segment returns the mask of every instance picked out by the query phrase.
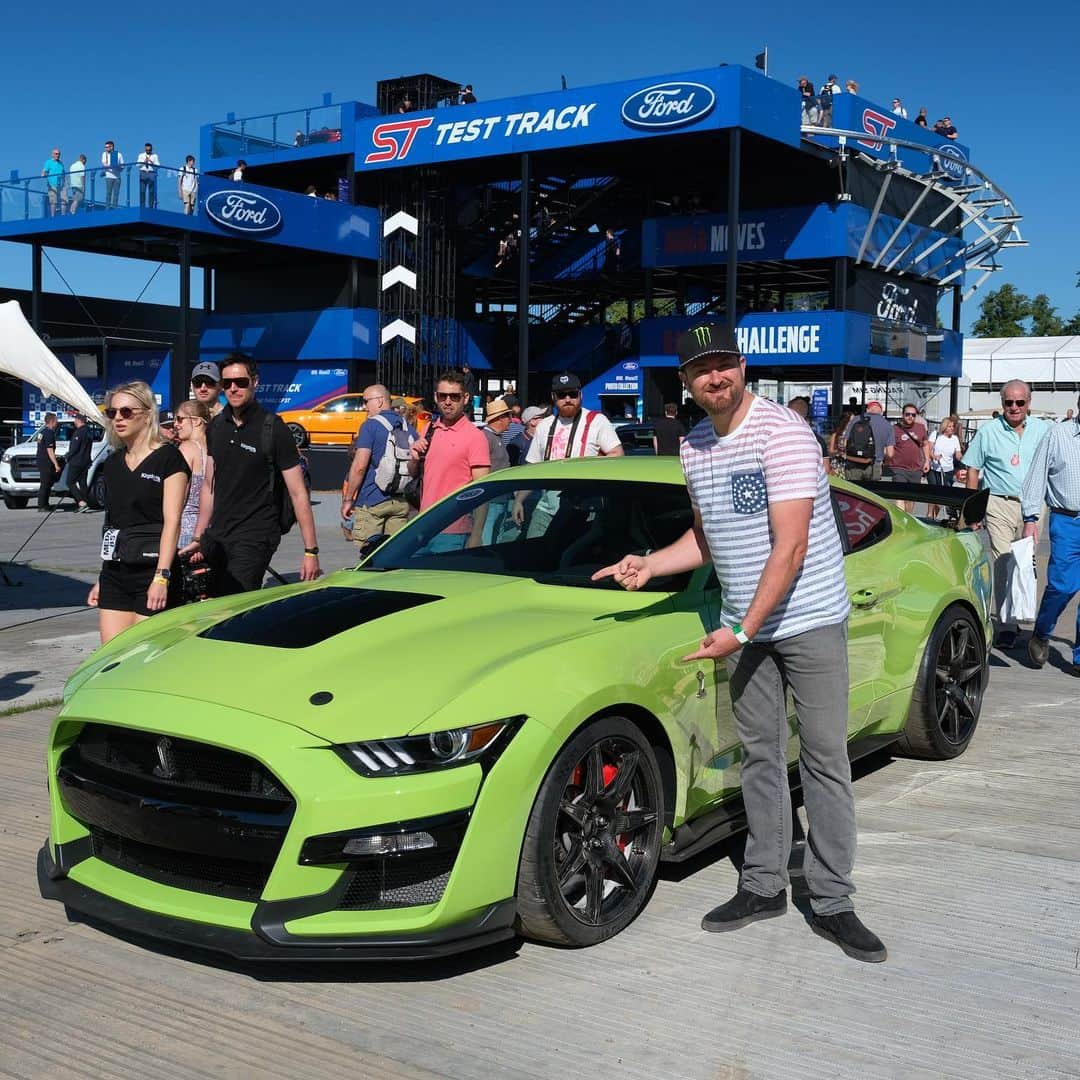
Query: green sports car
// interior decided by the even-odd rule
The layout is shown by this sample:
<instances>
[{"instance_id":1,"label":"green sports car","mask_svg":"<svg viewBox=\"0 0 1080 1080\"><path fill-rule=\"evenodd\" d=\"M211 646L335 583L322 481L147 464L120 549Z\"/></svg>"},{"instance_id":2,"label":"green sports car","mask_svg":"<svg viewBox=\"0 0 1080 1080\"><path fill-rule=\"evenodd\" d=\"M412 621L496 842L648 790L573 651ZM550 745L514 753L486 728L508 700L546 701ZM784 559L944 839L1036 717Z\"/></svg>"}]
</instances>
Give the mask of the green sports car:
<instances>
[{"instance_id":1,"label":"green sports car","mask_svg":"<svg viewBox=\"0 0 1080 1080\"><path fill-rule=\"evenodd\" d=\"M549 463L486 476L432 507L350 569L313 583L226 598L159 614L111 640L73 674L51 735L47 763L53 820L37 864L40 890L82 916L137 933L251 958L418 958L445 954L517 935L566 945L587 946L619 933L647 904L661 859L682 860L741 827L740 757L722 665L680 662L714 624L721 604L709 567L629 593L590 575L628 552L661 548L686 531L693 517L677 459L635 457ZM979 536L921 523L867 490L835 482L833 499L851 597L849 730L853 757L891 743L920 758L948 758L963 752L975 731L987 678L991 575ZM789 760L798 758L794 716Z\"/></svg>"}]
</instances>

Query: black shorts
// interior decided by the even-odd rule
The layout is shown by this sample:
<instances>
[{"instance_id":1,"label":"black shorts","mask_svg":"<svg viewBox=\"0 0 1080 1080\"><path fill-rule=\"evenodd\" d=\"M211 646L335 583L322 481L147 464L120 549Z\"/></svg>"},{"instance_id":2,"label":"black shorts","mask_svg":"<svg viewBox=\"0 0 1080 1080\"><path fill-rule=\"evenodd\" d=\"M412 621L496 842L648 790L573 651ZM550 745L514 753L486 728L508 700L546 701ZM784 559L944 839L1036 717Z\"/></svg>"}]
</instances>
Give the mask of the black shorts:
<instances>
[{"instance_id":1,"label":"black shorts","mask_svg":"<svg viewBox=\"0 0 1080 1080\"><path fill-rule=\"evenodd\" d=\"M147 605L147 592L156 571L156 566L132 565L109 561L103 562L99 578L99 588L98 605L99 609L129 612L147 616L152 614Z\"/></svg>"},{"instance_id":2,"label":"black shorts","mask_svg":"<svg viewBox=\"0 0 1080 1080\"><path fill-rule=\"evenodd\" d=\"M202 551L211 570L209 589L211 596L218 597L261 589L271 560L280 543L280 535L240 535L234 534L221 538L209 533L204 533L201 542Z\"/></svg>"}]
</instances>

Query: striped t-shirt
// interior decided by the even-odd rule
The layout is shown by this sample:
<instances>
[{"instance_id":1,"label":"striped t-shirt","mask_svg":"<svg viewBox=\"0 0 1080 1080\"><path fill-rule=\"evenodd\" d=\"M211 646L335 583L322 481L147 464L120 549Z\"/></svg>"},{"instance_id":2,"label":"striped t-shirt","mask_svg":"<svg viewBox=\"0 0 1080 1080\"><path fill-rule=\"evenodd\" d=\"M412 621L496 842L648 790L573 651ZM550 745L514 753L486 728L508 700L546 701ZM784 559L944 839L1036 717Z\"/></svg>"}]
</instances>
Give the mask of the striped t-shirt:
<instances>
[{"instance_id":1,"label":"striped t-shirt","mask_svg":"<svg viewBox=\"0 0 1080 1080\"><path fill-rule=\"evenodd\" d=\"M700 514L710 554L722 591L722 623L729 627L745 617L772 546L768 510L770 503L799 499L814 499L807 553L786 597L776 606L755 638L767 641L791 637L817 627L844 622L849 612L841 543L831 505L829 488L815 434L802 418L786 408L756 396L741 424L727 436L718 437L709 418L696 425L681 445L681 459L691 501Z\"/></svg>"}]
</instances>

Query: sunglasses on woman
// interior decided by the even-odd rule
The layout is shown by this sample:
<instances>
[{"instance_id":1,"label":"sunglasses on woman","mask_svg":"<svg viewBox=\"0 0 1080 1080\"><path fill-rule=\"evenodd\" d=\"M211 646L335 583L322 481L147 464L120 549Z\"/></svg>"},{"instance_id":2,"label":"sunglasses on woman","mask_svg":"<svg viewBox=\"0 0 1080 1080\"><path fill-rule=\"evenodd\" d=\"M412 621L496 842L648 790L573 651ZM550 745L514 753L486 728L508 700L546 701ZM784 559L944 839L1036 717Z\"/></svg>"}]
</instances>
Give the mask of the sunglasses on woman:
<instances>
[{"instance_id":1,"label":"sunglasses on woman","mask_svg":"<svg viewBox=\"0 0 1080 1080\"><path fill-rule=\"evenodd\" d=\"M126 406L117 408L111 407L104 410L105 415L108 419L113 420L118 416L122 419L127 420L131 419L136 414L147 410L140 408L136 408Z\"/></svg>"},{"instance_id":2,"label":"sunglasses on woman","mask_svg":"<svg viewBox=\"0 0 1080 1080\"><path fill-rule=\"evenodd\" d=\"M250 377L246 377L223 378L220 385L226 390L234 386L241 389L245 389L249 387L251 383Z\"/></svg>"}]
</instances>

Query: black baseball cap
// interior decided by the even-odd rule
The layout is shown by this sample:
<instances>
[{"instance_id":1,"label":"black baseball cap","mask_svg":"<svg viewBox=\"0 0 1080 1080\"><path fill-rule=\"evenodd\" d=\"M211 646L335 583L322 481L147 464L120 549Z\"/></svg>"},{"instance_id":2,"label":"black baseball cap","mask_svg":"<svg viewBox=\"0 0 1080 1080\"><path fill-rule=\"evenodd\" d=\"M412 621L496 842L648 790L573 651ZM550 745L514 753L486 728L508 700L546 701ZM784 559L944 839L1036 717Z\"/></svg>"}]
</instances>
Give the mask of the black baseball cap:
<instances>
[{"instance_id":1,"label":"black baseball cap","mask_svg":"<svg viewBox=\"0 0 1080 1080\"><path fill-rule=\"evenodd\" d=\"M676 348L680 368L703 356L714 354L729 354L741 357L742 353L734 334L726 324L705 322L694 326L681 333L677 339Z\"/></svg>"},{"instance_id":2,"label":"black baseball cap","mask_svg":"<svg viewBox=\"0 0 1080 1080\"><path fill-rule=\"evenodd\" d=\"M570 373L564 373L555 377L552 382L552 392L571 390L581 390L581 382L577 375Z\"/></svg>"},{"instance_id":3,"label":"black baseball cap","mask_svg":"<svg viewBox=\"0 0 1080 1080\"><path fill-rule=\"evenodd\" d=\"M159 414L159 427L170 427L175 425L175 415L173 411L163 410Z\"/></svg>"}]
</instances>

